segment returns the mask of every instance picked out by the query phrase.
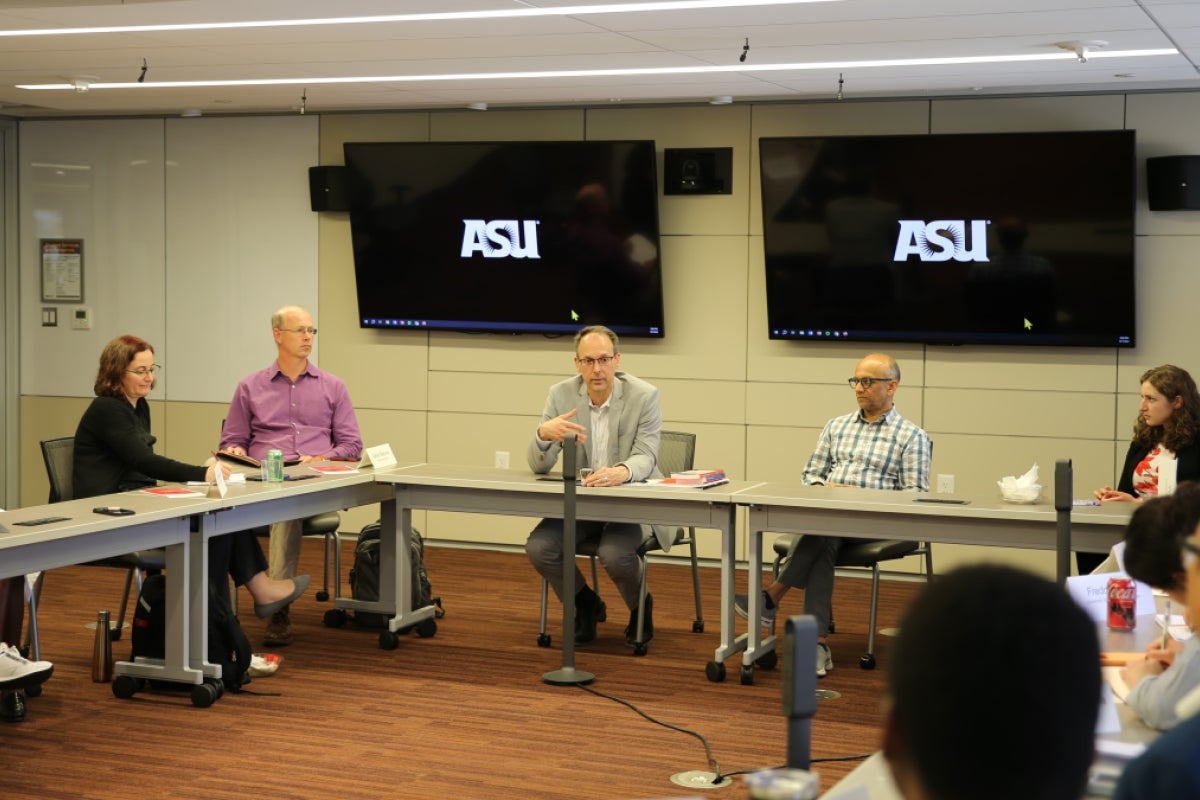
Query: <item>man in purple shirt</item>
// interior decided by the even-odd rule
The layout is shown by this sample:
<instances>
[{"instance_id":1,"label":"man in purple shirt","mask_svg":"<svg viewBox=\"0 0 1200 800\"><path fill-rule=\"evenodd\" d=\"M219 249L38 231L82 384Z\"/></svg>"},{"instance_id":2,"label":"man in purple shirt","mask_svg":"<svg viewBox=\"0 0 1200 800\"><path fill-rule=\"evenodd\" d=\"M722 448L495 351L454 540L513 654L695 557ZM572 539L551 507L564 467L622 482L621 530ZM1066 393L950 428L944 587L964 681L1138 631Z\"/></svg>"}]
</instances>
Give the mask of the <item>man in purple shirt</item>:
<instances>
[{"instance_id":1,"label":"man in purple shirt","mask_svg":"<svg viewBox=\"0 0 1200 800\"><path fill-rule=\"evenodd\" d=\"M281 450L285 462L306 462L333 459L358 460L362 451L362 439L349 393L342 380L308 362L317 330L308 311L300 306L285 306L272 315L271 321L278 357L270 366L243 379L236 389L222 433L220 446L223 451L246 454L261 461L269 450ZM270 576L277 578L296 576L301 540L301 520L272 524L270 539ZM289 608L285 608L271 617L263 643L271 647L291 643Z\"/></svg>"}]
</instances>

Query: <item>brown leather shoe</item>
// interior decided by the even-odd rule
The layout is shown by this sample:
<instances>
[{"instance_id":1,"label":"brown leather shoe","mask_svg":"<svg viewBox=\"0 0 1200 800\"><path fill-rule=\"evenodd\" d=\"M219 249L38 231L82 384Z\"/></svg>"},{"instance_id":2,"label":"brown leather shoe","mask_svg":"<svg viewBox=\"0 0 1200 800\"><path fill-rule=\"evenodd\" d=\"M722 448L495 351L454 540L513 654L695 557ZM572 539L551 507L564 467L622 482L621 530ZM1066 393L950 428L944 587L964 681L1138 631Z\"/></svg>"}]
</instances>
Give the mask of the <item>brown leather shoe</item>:
<instances>
[{"instance_id":1,"label":"brown leather shoe","mask_svg":"<svg viewBox=\"0 0 1200 800\"><path fill-rule=\"evenodd\" d=\"M272 615L265 632L263 640L264 646L271 647L289 646L292 642L292 635L290 621L290 606L286 606Z\"/></svg>"}]
</instances>

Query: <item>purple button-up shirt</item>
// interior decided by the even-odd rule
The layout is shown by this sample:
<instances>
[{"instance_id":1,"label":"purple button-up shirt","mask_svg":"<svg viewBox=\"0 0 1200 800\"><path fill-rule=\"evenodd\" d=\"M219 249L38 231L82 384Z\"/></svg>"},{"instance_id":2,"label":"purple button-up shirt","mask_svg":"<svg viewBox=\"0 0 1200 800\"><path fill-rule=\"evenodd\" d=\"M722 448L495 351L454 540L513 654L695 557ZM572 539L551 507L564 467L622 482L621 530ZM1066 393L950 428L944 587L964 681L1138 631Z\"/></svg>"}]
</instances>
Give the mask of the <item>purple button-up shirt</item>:
<instances>
[{"instance_id":1,"label":"purple button-up shirt","mask_svg":"<svg viewBox=\"0 0 1200 800\"><path fill-rule=\"evenodd\" d=\"M270 366L243 379L236 389L222 432L221 449L239 445L252 457L261 460L270 449L281 450L285 460L294 461L302 455L357 460L361 456L362 438L347 388L341 379L316 367L310 362L294 383L273 362Z\"/></svg>"}]
</instances>

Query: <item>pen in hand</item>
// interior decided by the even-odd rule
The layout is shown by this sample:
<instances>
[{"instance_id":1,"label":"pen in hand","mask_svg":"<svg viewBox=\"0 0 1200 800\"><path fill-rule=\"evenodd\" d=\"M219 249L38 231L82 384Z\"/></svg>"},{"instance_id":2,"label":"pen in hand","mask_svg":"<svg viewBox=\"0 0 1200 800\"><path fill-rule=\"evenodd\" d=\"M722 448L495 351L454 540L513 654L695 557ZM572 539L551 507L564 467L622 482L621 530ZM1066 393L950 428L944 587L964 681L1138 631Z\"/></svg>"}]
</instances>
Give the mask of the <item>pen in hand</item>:
<instances>
[{"instance_id":1,"label":"pen in hand","mask_svg":"<svg viewBox=\"0 0 1200 800\"><path fill-rule=\"evenodd\" d=\"M1171 600L1168 598L1165 605L1165 610L1163 630L1160 643L1160 650L1165 650L1167 645L1167 640L1171 618Z\"/></svg>"}]
</instances>

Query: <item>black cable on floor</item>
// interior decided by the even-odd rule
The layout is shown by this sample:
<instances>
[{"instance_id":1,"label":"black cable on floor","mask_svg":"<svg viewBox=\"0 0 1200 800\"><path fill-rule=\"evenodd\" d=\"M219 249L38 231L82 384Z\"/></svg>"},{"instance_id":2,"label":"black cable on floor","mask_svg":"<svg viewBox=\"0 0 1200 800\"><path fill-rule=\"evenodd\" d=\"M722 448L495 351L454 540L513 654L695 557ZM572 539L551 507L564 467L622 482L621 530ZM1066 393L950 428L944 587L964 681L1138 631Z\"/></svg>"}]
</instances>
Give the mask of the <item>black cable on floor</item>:
<instances>
[{"instance_id":1,"label":"black cable on floor","mask_svg":"<svg viewBox=\"0 0 1200 800\"><path fill-rule=\"evenodd\" d=\"M715 776L713 781L714 785L721 783L724 777L707 741L704 736L694 731L669 723L659 720L648 714L629 701L597 690L585 685L579 685L580 688L594 695L622 704L649 721L667 728L693 737L699 740L703 745L709 764L713 771Z\"/></svg>"}]
</instances>

